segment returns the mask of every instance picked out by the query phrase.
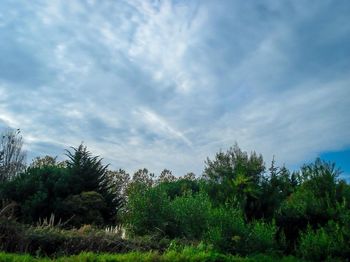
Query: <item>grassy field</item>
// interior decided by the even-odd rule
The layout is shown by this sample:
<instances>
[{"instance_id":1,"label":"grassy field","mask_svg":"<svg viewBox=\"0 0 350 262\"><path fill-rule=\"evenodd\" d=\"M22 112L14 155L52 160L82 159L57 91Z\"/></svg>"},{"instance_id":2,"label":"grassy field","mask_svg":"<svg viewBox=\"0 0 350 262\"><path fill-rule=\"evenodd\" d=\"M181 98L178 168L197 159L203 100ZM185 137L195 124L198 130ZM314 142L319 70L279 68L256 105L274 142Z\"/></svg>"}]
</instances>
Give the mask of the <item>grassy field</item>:
<instances>
[{"instance_id":1,"label":"grassy field","mask_svg":"<svg viewBox=\"0 0 350 262\"><path fill-rule=\"evenodd\" d=\"M125 254L105 254L83 253L75 256L61 257L53 259L47 258L38 258L28 255L24 255L4 253L0 253L0 262L44 262L48 261L69 262L114 262L112 261L119 262L145 261L154 262L176 262L187 261L200 262L204 261L237 262L268 262L272 261L293 262L302 261L294 257L283 257L283 258L264 255L258 255L244 258L242 257L226 255L212 252L204 252L194 251L190 249L180 252L170 251L162 255L155 252L149 252L143 253L137 252L133 252Z\"/></svg>"}]
</instances>

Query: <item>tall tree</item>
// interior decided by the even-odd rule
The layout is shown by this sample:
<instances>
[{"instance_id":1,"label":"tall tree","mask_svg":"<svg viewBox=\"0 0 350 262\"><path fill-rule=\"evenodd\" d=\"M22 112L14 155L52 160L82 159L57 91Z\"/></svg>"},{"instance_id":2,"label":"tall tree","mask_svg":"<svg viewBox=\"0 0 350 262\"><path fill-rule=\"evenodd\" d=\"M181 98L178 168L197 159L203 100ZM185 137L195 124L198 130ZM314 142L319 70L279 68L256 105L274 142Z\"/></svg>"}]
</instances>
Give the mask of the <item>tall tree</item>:
<instances>
[{"instance_id":1,"label":"tall tree","mask_svg":"<svg viewBox=\"0 0 350 262\"><path fill-rule=\"evenodd\" d=\"M207 159L203 176L208 182L208 192L215 202L219 204L229 203L238 204L241 206L244 211L247 218L250 219L255 216L255 212L259 203L258 199L260 192L260 187L265 168L262 155L259 155L254 152L250 154L241 150L237 144L236 144L226 152L221 152L217 153L214 160Z\"/></svg>"},{"instance_id":2,"label":"tall tree","mask_svg":"<svg viewBox=\"0 0 350 262\"><path fill-rule=\"evenodd\" d=\"M9 180L25 169L25 159L26 155L22 148L23 144L23 140L19 129L16 130L8 129L0 135L0 182L4 182Z\"/></svg>"},{"instance_id":3,"label":"tall tree","mask_svg":"<svg viewBox=\"0 0 350 262\"><path fill-rule=\"evenodd\" d=\"M112 222L118 210L121 206L123 202L119 192L116 191L108 176L108 165L102 165L102 159L98 156L93 156L82 143L78 148L72 147L73 151L67 151L67 155L69 159L67 162L67 167L71 175L71 192L77 195L86 192L97 192L103 197L106 203L107 207L103 215L106 222Z\"/></svg>"}]
</instances>

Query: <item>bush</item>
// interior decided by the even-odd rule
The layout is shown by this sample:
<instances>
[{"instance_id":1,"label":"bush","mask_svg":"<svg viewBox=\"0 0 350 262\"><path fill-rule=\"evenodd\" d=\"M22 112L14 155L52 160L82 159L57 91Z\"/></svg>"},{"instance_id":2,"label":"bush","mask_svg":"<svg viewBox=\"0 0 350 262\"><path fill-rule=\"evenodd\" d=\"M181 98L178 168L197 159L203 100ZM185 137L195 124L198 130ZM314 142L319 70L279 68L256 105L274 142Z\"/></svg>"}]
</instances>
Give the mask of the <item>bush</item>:
<instances>
[{"instance_id":1,"label":"bush","mask_svg":"<svg viewBox=\"0 0 350 262\"><path fill-rule=\"evenodd\" d=\"M301 235L297 252L300 256L306 259L314 261L321 261L332 258L348 258L350 254L349 242L345 240L343 232L349 229L340 227L339 225L333 222L329 222L327 226L314 230L309 226L305 232L301 234Z\"/></svg>"},{"instance_id":2,"label":"bush","mask_svg":"<svg viewBox=\"0 0 350 262\"><path fill-rule=\"evenodd\" d=\"M103 230L99 230L89 226L86 226L81 229L65 230L49 226L25 226L12 221L1 221L0 226L0 249L7 252L26 253L43 256L53 256L77 254L84 251L99 252L123 253L133 251L162 250L160 244L149 241L144 241L143 239L127 240L121 238L118 234L108 233Z\"/></svg>"},{"instance_id":3,"label":"bush","mask_svg":"<svg viewBox=\"0 0 350 262\"><path fill-rule=\"evenodd\" d=\"M174 226L171 231L172 235L176 237L185 237L189 239L201 239L204 233L207 231L209 222L209 216L211 208L211 203L209 197L205 193L201 193L193 195L189 192L187 195L181 196L174 199L171 203L171 208L172 216L174 220Z\"/></svg>"},{"instance_id":4,"label":"bush","mask_svg":"<svg viewBox=\"0 0 350 262\"><path fill-rule=\"evenodd\" d=\"M78 195L71 195L62 203L64 211L66 217L71 217L70 221L70 225L79 227L85 223L89 224L102 225L104 221L102 214L107 208L106 204L102 195L94 191L84 192Z\"/></svg>"},{"instance_id":5,"label":"bush","mask_svg":"<svg viewBox=\"0 0 350 262\"><path fill-rule=\"evenodd\" d=\"M306 188L300 187L288 198L283 202L281 207L279 211L276 216L277 224L285 234L288 243L288 248L289 252L294 251L294 247L297 241L300 236L300 232L303 232L306 228L308 224L314 227L318 225L323 225L327 223L327 221L333 217L330 213L333 213L324 205L322 200L316 197L314 193Z\"/></svg>"},{"instance_id":6,"label":"bush","mask_svg":"<svg viewBox=\"0 0 350 262\"><path fill-rule=\"evenodd\" d=\"M162 234L167 234L170 221L170 201L166 193L159 186L154 188L146 188L143 190L137 190L131 191L128 199L127 208L128 212L126 215L126 220L128 227L133 234L140 235L153 234L156 232Z\"/></svg>"},{"instance_id":7,"label":"bush","mask_svg":"<svg viewBox=\"0 0 350 262\"><path fill-rule=\"evenodd\" d=\"M254 253L269 252L273 251L277 249L277 245L276 238L277 228L275 223L267 223L263 221L255 221L251 224L250 233L248 239L247 248L249 253Z\"/></svg>"},{"instance_id":8,"label":"bush","mask_svg":"<svg viewBox=\"0 0 350 262\"><path fill-rule=\"evenodd\" d=\"M17 223L13 221L10 221L6 219L1 219L0 222L0 250L3 250L9 252L16 252L24 250L24 246L26 242L25 235L24 237L25 230L24 226Z\"/></svg>"},{"instance_id":9,"label":"bush","mask_svg":"<svg viewBox=\"0 0 350 262\"><path fill-rule=\"evenodd\" d=\"M63 199L69 195L69 190L67 190L69 183L69 175L66 169L53 166L47 166L49 167L37 168L30 168L26 170L26 172L17 176L11 181L0 185L0 198L5 199L9 199L16 202L19 207L18 217L22 222L29 223L34 223L40 218L49 217L51 213L55 213L57 217L61 217L61 214L58 208L60 205L61 199Z\"/></svg>"},{"instance_id":10,"label":"bush","mask_svg":"<svg viewBox=\"0 0 350 262\"><path fill-rule=\"evenodd\" d=\"M170 181L160 182L158 186L163 188L166 192L170 199L172 200L177 197L182 196L189 193L190 191L193 195L194 194L198 193L200 190L200 182L196 180L193 180L185 178L180 178L174 181Z\"/></svg>"},{"instance_id":11,"label":"bush","mask_svg":"<svg viewBox=\"0 0 350 262\"><path fill-rule=\"evenodd\" d=\"M212 245L215 250L236 253L245 253L244 244L248 235L248 229L245 223L242 212L239 210L226 207L219 207L221 208L212 209L209 216L209 228L205 236L205 239L207 243Z\"/></svg>"}]
</instances>

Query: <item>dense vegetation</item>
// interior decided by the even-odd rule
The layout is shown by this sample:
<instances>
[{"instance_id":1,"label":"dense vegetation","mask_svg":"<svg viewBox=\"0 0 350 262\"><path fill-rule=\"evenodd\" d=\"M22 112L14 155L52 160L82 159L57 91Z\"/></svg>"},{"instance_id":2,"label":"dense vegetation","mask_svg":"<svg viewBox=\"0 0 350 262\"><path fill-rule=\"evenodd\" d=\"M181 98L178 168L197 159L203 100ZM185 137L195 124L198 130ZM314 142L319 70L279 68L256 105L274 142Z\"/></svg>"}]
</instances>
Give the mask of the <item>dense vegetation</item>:
<instances>
[{"instance_id":1,"label":"dense vegetation","mask_svg":"<svg viewBox=\"0 0 350 262\"><path fill-rule=\"evenodd\" d=\"M203 256L195 261L270 261L284 258L288 261L302 259L315 261L334 260L346 261L350 256L350 186L339 178L340 172L334 164L317 159L314 163L303 165L298 172L292 172L284 167L277 167L274 161L267 168L261 155L244 152L236 145L225 152L218 152L214 159L207 159L202 176L198 177L191 173L177 178L166 168L158 177L144 169L140 169L131 176L123 170L111 171L107 165L103 165L101 157L92 155L83 144L66 152L67 160L60 163L55 157L46 156L34 159L29 166L25 166L22 148L22 139L19 132L10 130L3 133L0 148L0 198L2 202L0 212L0 249L7 252L29 253L36 256L56 256L78 254L83 251L116 253L136 252L129 256L156 257L147 261L181 261L174 258ZM114 261L131 261L121 256ZM9 255L1 254L8 261L12 261ZM95 256L90 253L81 256Z\"/></svg>"},{"instance_id":2,"label":"dense vegetation","mask_svg":"<svg viewBox=\"0 0 350 262\"><path fill-rule=\"evenodd\" d=\"M172 262L195 261L207 261L212 262L216 261L225 262L271 262L277 260L281 262L297 262L302 260L289 256L282 258L266 255L256 255L243 258L238 256L226 255L218 253L213 251L209 252L191 248L186 248L180 252L171 250L161 254L157 252L132 252L125 254L103 254L83 253L79 255L71 256L66 256L53 260L59 262L92 262L90 261L99 262L136 262L149 262L153 261L162 262ZM38 258L28 255L19 255L0 253L0 261L13 262L25 261L26 262L44 262L53 261L49 258Z\"/></svg>"}]
</instances>

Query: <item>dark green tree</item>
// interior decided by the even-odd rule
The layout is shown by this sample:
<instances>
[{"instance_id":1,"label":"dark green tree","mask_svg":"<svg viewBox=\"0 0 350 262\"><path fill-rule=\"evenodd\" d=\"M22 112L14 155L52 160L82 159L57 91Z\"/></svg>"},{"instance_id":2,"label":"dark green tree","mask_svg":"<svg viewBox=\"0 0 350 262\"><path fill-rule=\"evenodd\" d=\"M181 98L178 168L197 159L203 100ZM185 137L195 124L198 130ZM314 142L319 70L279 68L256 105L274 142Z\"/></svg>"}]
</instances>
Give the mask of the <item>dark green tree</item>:
<instances>
[{"instance_id":1,"label":"dark green tree","mask_svg":"<svg viewBox=\"0 0 350 262\"><path fill-rule=\"evenodd\" d=\"M106 223L110 223L115 222L117 212L121 208L123 201L118 191L116 191L108 176L108 165L102 165L102 159L98 156L93 156L82 143L78 148L72 147L72 151L67 151L68 160L67 163L67 169L71 176L71 182L70 186L72 194L77 195L81 194L83 192L96 192L103 197L107 208L101 212Z\"/></svg>"},{"instance_id":2,"label":"dark green tree","mask_svg":"<svg viewBox=\"0 0 350 262\"><path fill-rule=\"evenodd\" d=\"M0 198L15 201L18 205L18 213L17 215L20 220L27 223L32 223L37 222L39 218L47 218L53 213L58 218L62 218L63 215L61 209L62 202L70 193L70 176L66 169L52 166L45 166L47 167L35 168L28 168L26 172L22 173L11 180L0 185Z\"/></svg>"},{"instance_id":3,"label":"dark green tree","mask_svg":"<svg viewBox=\"0 0 350 262\"><path fill-rule=\"evenodd\" d=\"M221 152L217 153L214 160L207 159L203 177L208 181L207 188L209 194L217 204L222 204L229 203L241 206L248 220L252 219L255 215L255 212L258 208L259 202L260 186L263 176L265 168L262 155L257 155L254 151L250 155L240 149L236 143L233 148L232 146L227 152Z\"/></svg>"},{"instance_id":4,"label":"dark green tree","mask_svg":"<svg viewBox=\"0 0 350 262\"><path fill-rule=\"evenodd\" d=\"M341 171L336 168L335 164L316 159L314 163L302 166L298 176L299 184L291 195L283 201L276 215L277 224L284 232L289 243L289 251L293 250L295 244L301 232L306 230L307 225L314 229L324 226L331 220L340 220L344 212L340 207L344 205L343 201L345 198L341 196L341 192L345 193L343 185L339 183L338 177Z\"/></svg>"}]
</instances>

